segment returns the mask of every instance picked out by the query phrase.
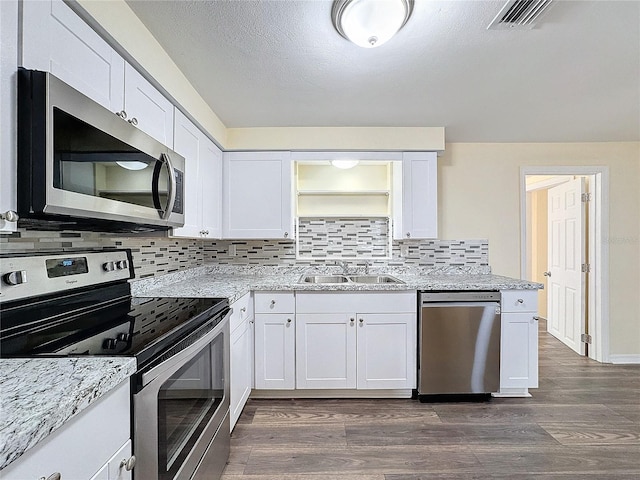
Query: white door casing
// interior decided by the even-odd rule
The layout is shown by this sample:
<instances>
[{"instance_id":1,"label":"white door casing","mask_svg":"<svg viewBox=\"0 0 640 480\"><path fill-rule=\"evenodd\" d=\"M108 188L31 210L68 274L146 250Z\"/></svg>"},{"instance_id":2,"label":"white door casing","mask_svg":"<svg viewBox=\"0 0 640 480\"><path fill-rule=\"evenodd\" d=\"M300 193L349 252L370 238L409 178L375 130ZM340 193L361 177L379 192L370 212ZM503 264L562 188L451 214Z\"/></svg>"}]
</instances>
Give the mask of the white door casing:
<instances>
[{"instance_id":1,"label":"white door casing","mask_svg":"<svg viewBox=\"0 0 640 480\"><path fill-rule=\"evenodd\" d=\"M585 261L585 211L582 195L585 190L585 180L581 177L548 190L548 234L549 238L548 267L549 276L548 311L548 331L579 354L585 355L585 345L581 340L581 336L585 331L585 275L582 271L582 265Z\"/></svg>"}]
</instances>

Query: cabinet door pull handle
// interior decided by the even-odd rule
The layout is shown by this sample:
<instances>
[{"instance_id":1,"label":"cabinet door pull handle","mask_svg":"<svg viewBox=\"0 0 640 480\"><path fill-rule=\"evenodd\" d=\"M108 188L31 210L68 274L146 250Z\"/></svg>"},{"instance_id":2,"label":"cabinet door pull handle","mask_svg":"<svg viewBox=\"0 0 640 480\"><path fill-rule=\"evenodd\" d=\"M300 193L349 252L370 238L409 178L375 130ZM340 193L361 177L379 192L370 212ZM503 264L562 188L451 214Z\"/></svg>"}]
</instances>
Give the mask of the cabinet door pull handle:
<instances>
[{"instance_id":1,"label":"cabinet door pull handle","mask_svg":"<svg viewBox=\"0 0 640 480\"><path fill-rule=\"evenodd\" d=\"M534 316L532 317L535 322L539 321L540 317L538 316Z\"/></svg>"},{"instance_id":2,"label":"cabinet door pull handle","mask_svg":"<svg viewBox=\"0 0 640 480\"><path fill-rule=\"evenodd\" d=\"M288 320L287 318L287 322L289 325L292 321L293 320L289 318Z\"/></svg>"},{"instance_id":3,"label":"cabinet door pull handle","mask_svg":"<svg viewBox=\"0 0 640 480\"><path fill-rule=\"evenodd\" d=\"M133 455L127 459L123 459L120 463L120 468L125 468L125 470L130 471L134 468L136 463L136 459L135 455Z\"/></svg>"}]
</instances>

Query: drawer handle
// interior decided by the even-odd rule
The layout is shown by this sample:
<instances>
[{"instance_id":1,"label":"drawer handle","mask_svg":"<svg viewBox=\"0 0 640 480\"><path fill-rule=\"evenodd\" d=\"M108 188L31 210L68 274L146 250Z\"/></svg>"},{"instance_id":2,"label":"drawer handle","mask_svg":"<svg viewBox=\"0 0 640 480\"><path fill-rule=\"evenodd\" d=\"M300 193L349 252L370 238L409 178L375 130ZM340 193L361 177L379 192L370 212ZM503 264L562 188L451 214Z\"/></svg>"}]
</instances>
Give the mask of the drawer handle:
<instances>
[{"instance_id":1,"label":"drawer handle","mask_svg":"<svg viewBox=\"0 0 640 480\"><path fill-rule=\"evenodd\" d=\"M520 298L518 300L517 298L517 302L521 304L524 303L524 300Z\"/></svg>"},{"instance_id":2,"label":"drawer handle","mask_svg":"<svg viewBox=\"0 0 640 480\"><path fill-rule=\"evenodd\" d=\"M293 320L289 318L288 320L287 318L287 322L289 325L292 321Z\"/></svg>"},{"instance_id":3,"label":"drawer handle","mask_svg":"<svg viewBox=\"0 0 640 480\"><path fill-rule=\"evenodd\" d=\"M124 467L126 471L132 471L135 466L136 462L136 458L134 454L128 459L123 459L120 463L120 468Z\"/></svg>"},{"instance_id":4,"label":"drawer handle","mask_svg":"<svg viewBox=\"0 0 640 480\"><path fill-rule=\"evenodd\" d=\"M273 306L274 306L276 302L275 300L271 300L270 305Z\"/></svg>"}]
</instances>

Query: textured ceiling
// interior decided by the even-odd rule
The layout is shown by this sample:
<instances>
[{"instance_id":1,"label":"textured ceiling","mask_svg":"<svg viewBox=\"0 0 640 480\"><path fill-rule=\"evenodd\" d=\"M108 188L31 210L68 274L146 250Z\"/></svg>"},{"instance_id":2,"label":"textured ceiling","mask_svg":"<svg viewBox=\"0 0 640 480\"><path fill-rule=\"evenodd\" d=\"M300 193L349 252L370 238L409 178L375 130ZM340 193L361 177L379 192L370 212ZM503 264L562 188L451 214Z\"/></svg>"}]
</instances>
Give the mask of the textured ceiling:
<instances>
[{"instance_id":1,"label":"textured ceiling","mask_svg":"<svg viewBox=\"0 0 640 480\"><path fill-rule=\"evenodd\" d=\"M445 126L447 142L538 142L627 141L640 140L640 1L556 1L534 30L486 30L505 2L416 0L414 12L404 29L385 45L372 49L359 48L342 38L332 27L329 0L250 0L182 1L128 0L132 8L227 127L348 126Z\"/></svg>"}]
</instances>

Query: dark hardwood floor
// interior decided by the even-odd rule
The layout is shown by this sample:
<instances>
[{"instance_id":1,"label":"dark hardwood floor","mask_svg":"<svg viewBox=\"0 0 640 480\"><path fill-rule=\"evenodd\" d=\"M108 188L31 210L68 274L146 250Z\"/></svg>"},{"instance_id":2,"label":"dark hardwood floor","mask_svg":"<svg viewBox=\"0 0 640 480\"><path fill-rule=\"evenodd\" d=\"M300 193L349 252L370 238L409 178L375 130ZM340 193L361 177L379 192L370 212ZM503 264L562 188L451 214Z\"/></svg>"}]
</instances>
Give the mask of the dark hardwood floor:
<instances>
[{"instance_id":1,"label":"dark hardwood floor","mask_svg":"<svg viewBox=\"0 0 640 480\"><path fill-rule=\"evenodd\" d=\"M577 355L541 329L540 336L540 388L531 390L533 397L525 399L492 399L488 404L458 403L424 404L408 400L250 400L232 435L230 459L223 476L223 480L334 480L533 479L593 480L640 479L640 366L603 365Z\"/></svg>"}]
</instances>

